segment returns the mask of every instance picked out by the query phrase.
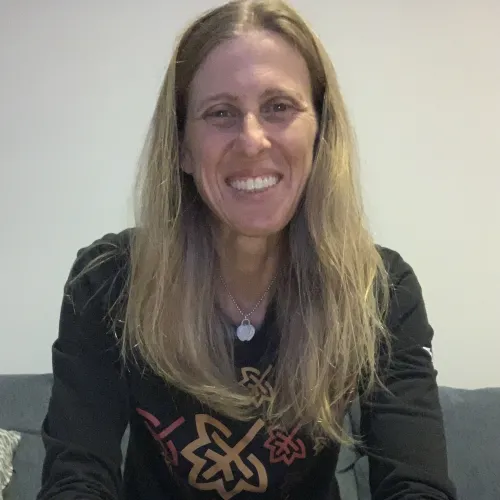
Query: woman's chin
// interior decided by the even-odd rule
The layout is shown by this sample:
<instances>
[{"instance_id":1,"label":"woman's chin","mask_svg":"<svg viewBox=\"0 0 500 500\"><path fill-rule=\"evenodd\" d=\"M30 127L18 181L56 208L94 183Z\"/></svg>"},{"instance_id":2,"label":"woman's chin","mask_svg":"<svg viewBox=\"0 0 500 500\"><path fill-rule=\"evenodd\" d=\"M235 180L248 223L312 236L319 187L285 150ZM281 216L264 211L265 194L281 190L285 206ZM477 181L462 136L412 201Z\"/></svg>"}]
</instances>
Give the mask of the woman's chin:
<instances>
[{"instance_id":1,"label":"woman's chin","mask_svg":"<svg viewBox=\"0 0 500 500\"><path fill-rule=\"evenodd\" d=\"M280 234L286 226L287 222L275 221L268 221L260 223L256 221L247 222L243 221L227 221L230 223L225 225L230 232L243 236L255 238L262 238L273 237Z\"/></svg>"}]
</instances>

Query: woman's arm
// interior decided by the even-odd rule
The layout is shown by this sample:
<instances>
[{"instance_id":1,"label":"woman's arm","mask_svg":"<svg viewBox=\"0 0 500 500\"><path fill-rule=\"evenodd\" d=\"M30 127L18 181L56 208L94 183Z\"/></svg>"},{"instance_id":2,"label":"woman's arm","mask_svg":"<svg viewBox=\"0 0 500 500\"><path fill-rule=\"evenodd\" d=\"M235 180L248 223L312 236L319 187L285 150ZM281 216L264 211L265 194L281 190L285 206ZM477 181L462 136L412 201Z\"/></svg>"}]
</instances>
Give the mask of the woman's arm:
<instances>
[{"instance_id":1,"label":"woman's arm","mask_svg":"<svg viewBox=\"0 0 500 500\"><path fill-rule=\"evenodd\" d=\"M110 330L110 322L107 312L120 281L118 260L114 257L78 278L75 283L71 281L95 257L110 249L109 242L104 241L80 252L65 289L60 320L59 335L53 347L53 368L54 382L48 411L42 431L46 454L42 475L42 487L37 500L71 500L75 499L98 500L117 500L121 498L121 442L128 420L128 406L127 385L121 373L116 341Z\"/></svg>"},{"instance_id":2,"label":"woman's arm","mask_svg":"<svg viewBox=\"0 0 500 500\"><path fill-rule=\"evenodd\" d=\"M433 331L428 322L420 285L411 267L395 252L383 249L382 253L388 269L393 288L387 324L393 336L391 358L385 351L381 353L382 378L387 390L379 389L361 401L361 431L366 443L366 453L369 457L370 469L370 482L373 500L447 500L456 498L456 493L448 475L446 445L435 370L432 361L431 346Z\"/></svg>"}]
</instances>

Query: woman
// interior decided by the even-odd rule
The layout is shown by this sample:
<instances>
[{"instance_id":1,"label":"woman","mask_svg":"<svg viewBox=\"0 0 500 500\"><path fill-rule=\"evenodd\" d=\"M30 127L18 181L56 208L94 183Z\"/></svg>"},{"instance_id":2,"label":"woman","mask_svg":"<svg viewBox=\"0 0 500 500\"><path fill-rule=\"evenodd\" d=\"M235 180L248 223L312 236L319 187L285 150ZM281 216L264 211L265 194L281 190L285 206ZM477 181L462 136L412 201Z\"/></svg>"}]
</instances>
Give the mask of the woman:
<instances>
[{"instance_id":1,"label":"woman","mask_svg":"<svg viewBox=\"0 0 500 500\"><path fill-rule=\"evenodd\" d=\"M153 118L139 185L140 210L137 228L103 238L80 252L65 289L59 336L53 348L54 389L43 431L47 451L40 499L153 499L340 498L334 472L340 444L352 442L342 429L344 415L356 394L361 396L363 443L358 443L370 457L372 493L375 499L455 498L447 473L445 442L434 368L429 354L432 336L416 276L397 253L375 246L366 228L354 175L352 137L333 68L321 44L297 13L281 1L233 1L200 17L183 33L170 63ZM130 435L122 482L120 442L129 423Z\"/></svg>"}]
</instances>

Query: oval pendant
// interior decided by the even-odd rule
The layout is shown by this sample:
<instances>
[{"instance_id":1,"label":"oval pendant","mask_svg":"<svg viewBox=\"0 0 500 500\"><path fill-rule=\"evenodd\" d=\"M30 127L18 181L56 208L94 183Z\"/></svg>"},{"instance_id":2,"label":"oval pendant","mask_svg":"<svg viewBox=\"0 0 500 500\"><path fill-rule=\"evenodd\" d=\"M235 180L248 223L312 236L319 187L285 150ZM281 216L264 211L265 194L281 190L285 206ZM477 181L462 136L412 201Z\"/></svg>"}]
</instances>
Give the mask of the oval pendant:
<instances>
[{"instance_id":1,"label":"oval pendant","mask_svg":"<svg viewBox=\"0 0 500 500\"><path fill-rule=\"evenodd\" d=\"M250 341L253 337L255 334L255 329L248 319L244 319L240 325L238 327L236 331L236 334L239 340L244 342L246 341Z\"/></svg>"}]
</instances>

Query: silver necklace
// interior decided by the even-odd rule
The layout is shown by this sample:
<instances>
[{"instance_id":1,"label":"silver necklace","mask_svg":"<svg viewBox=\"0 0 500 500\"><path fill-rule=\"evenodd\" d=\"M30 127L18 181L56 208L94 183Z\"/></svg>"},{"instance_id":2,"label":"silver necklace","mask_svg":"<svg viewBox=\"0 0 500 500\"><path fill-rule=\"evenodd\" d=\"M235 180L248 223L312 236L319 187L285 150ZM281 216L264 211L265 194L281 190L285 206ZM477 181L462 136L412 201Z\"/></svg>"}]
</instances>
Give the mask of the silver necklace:
<instances>
[{"instance_id":1,"label":"silver necklace","mask_svg":"<svg viewBox=\"0 0 500 500\"><path fill-rule=\"evenodd\" d=\"M240 341L250 341L254 337L255 333L255 328L252 324L249 318L257 309L262 302L273 285L275 281L277 276L275 275L266 289L263 295L255 305L251 311L246 314L242 311L238 304L236 300L231 293L224 279L220 276L221 281L223 284L225 289L238 311L243 317L242 321L236 330L236 335Z\"/></svg>"}]
</instances>

